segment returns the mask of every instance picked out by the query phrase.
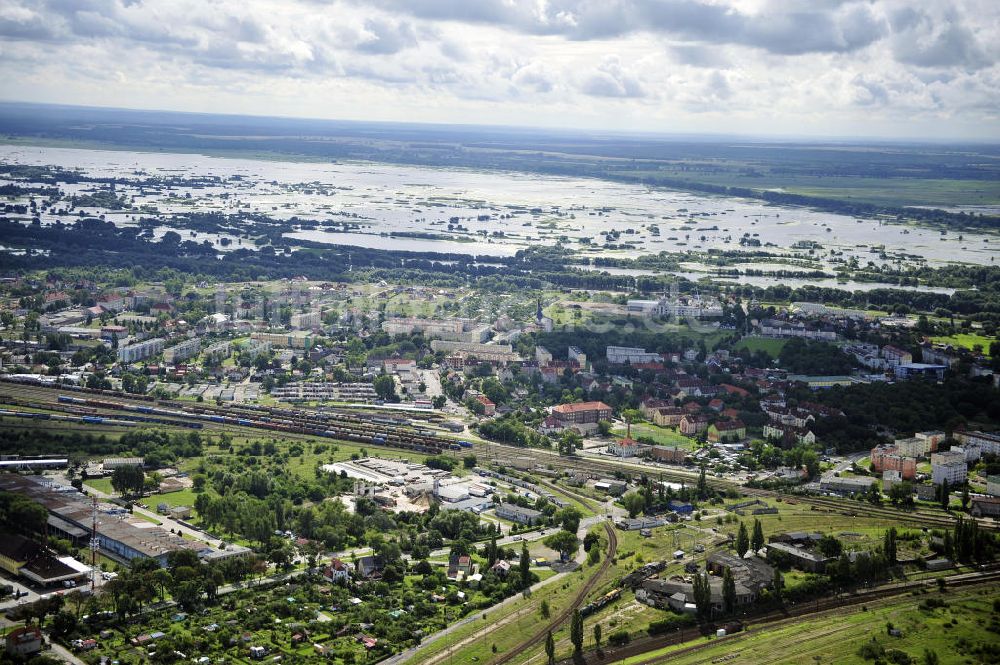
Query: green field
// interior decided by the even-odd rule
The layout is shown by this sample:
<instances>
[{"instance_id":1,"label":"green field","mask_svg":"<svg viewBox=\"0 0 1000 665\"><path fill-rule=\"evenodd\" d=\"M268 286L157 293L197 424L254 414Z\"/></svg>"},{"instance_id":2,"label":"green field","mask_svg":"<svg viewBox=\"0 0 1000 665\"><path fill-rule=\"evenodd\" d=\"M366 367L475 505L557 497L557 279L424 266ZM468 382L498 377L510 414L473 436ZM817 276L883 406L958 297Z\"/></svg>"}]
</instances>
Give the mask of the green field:
<instances>
[{"instance_id":1,"label":"green field","mask_svg":"<svg viewBox=\"0 0 1000 665\"><path fill-rule=\"evenodd\" d=\"M632 438L647 437L652 439L659 445L689 449L693 449L694 439L681 434L674 428L663 427L650 423L634 423L631 427ZM612 434L619 436L625 436L627 428L619 427L612 430Z\"/></svg>"},{"instance_id":2,"label":"green field","mask_svg":"<svg viewBox=\"0 0 1000 665\"><path fill-rule=\"evenodd\" d=\"M785 339L776 339L757 337L746 337L734 346L734 350L738 351L745 348L751 352L763 351L768 354L771 358L777 358L787 342Z\"/></svg>"},{"instance_id":3,"label":"green field","mask_svg":"<svg viewBox=\"0 0 1000 665\"><path fill-rule=\"evenodd\" d=\"M925 649L935 652L941 665L997 662L1000 650L997 632L1000 628L1000 615L996 603L1000 602L1000 590L983 587L942 593L935 592L899 598L870 607L828 612L815 618L800 622L789 621L773 626L767 626L725 639L705 638L696 643L716 643L692 653L676 655L670 662L679 664L710 663L729 661L761 664L798 663L850 665L874 662L859 655L862 646L874 640L881 649L903 651L916 663L923 663ZM624 663L639 663L657 655L666 655L683 647L675 646L625 660ZM942 608L920 609L921 602L931 598L939 598L948 605ZM888 623L903 633L900 637L888 636Z\"/></svg>"},{"instance_id":4,"label":"green field","mask_svg":"<svg viewBox=\"0 0 1000 665\"><path fill-rule=\"evenodd\" d=\"M991 343L997 340L995 338L973 333L959 333L945 337L933 337L931 341L936 344L946 344L971 350L976 346L980 346L983 352L988 352Z\"/></svg>"}]
</instances>

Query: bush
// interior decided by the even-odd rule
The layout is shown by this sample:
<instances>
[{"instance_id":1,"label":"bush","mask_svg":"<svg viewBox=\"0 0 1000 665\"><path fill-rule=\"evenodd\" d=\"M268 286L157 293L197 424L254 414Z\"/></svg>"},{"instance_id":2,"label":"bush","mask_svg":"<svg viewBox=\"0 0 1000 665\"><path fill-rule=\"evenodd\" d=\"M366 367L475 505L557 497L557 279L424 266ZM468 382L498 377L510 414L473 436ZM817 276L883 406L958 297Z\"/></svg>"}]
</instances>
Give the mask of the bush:
<instances>
[{"instance_id":1,"label":"bush","mask_svg":"<svg viewBox=\"0 0 1000 665\"><path fill-rule=\"evenodd\" d=\"M885 652L885 656L888 661L897 665L910 665L915 661L906 653L897 649L890 649Z\"/></svg>"},{"instance_id":2,"label":"bush","mask_svg":"<svg viewBox=\"0 0 1000 665\"><path fill-rule=\"evenodd\" d=\"M647 628L647 633L651 636L659 635L685 627L694 625L696 621L692 615L678 615L651 622Z\"/></svg>"},{"instance_id":3,"label":"bush","mask_svg":"<svg viewBox=\"0 0 1000 665\"><path fill-rule=\"evenodd\" d=\"M873 640L862 645L858 652L858 656L866 660L877 660L882 658L885 654L885 650L879 643Z\"/></svg>"},{"instance_id":4,"label":"bush","mask_svg":"<svg viewBox=\"0 0 1000 665\"><path fill-rule=\"evenodd\" d=\"M620 630L610 634L607 639L608 643L613 646L622 646L629 643L630 639L628 632L624 630Z\"/></svg>"}]
</instances>

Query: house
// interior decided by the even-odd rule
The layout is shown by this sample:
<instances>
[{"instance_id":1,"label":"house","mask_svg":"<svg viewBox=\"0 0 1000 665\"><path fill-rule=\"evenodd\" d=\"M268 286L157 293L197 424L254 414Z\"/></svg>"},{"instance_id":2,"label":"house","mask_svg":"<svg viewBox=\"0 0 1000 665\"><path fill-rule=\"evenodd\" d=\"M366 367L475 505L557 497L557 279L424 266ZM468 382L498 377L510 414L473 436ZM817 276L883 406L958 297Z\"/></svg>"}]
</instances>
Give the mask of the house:
<instances>
[{"instance_id":1,"label":"house","mask_svg":"<svg viewBox=\"0 0 1000 665\"><path fill-rule=\"evenodd\" d=\"M532 525L539 521L543 514L539 511L523 507L510 503L502 503L495 510L497 516L520 524Z\"/></svg>"},{"instance_id":2,"label":"house","mask_svg":"<svg viewBox=\"0 0 1000 665\"><path fill-rule=\"evenodd\" d=\"M385 562L383 557L379 555L368 555L358 559L356 565L357 570L360 576L365 579L369 579L380 576L385 567Z\"/></svg>"},{"instance_id":3,"label":"house","mask_svg":"<svg viewBox=\"0 0 1000 665\"><path fill-rule=\"evenodd\" d=\"M647 398L641 402L640 409L644 417L648 420L653 420L657 411L662 408L673 407L672 403L666 400L651 398Z\"/></svg>"},{"instance_id":4,"label":"house","mask_svg":"<svg viewBox=\"0 0 1000 665\"><path fill-rule=\"evenodd\" d=\"M709 441L716 443L720 442L740 440L746 437L746 426L739 420L729 420L712 424L708 429L707 437Z\"/></svg>"},{"instance_id":5,"label":"house","mask_svg":"<svg viewBox=\"0 0 1000 665\"><path fill-rule=\"evenodd\" d=\"M708 407L713 410L720 413L724 407L724 401L718 398L714 398L709 402Z\"/></svg>"},{"instance_id":6,"label":"house","mask_svg":"<svg viewBox=\"0 0 1000 665\"><path fill-rule=\"evenodd\" d=\"M42 634L40 629L36 626L25 626L13 629L6 637L6 651L9 655L20 656L27 656L40 652L42 647Z\"/></svg>"},{"instance_id":7,"label":"house","mask_svg":"<svg viewBox=\"0 0 1000 665\"><path fill-rule=\"evenodd\" d=\"M652 419L654 423L660 426L669 427L678 426L685 413L683 409L679 407L667 406L655 410L652 414Z\"/></svg>"},{"instance_id":8,"label":"house","mask_svg":"<svg viewBox=\"0 0 1000 665\"><path fill-rule=\"evenodd\" d=\"M451 556L448 563L447 576L454 579L461 579L466 578L473 573L473 565L471 557L467 555L461 555L459 556Z\"/></svg>"},{"instance_id":9,"label":"house","mask_svg":"<svg viewBox=\"0 0 1000 665\"><path fill-rule=\"evenodd\" d=\"M485 416L491 416L495 415L496 411L496 404L484 395L479 395L474 399L482 405L484 410L483 412Z\"/></svg>"},{"instance_id":10,"label":"house","mask_svg":"<svg viewBox=\"0 0 1000 665\"><path fill-rule=\"evenodd\" d=\"M502 579L506 578L510 572L511 568L511 564L508 561L501 559L494 564L491 569L496 575Z\"/></svg>"},{"instance_id":11,"label":"house","mask_svg":"<svg viewBox=\"0 0 1000 665\"><path fill-rule=\"evenodd\" d=\"M250 646L249 649L249 655L251 659L258 660L262 660L267 654L267 649L262 646Z\"/></svg>"},{"instance_id":12,"label":"house","mask_svg":"<svg viewBox=\"0 0 1000 665\"><path fill-rule=\"evenodd\" d=\"M703 416L687 414L682 417L679 424L679 429L682 434L689 436L694 436L701 432L705 431L708 427L708 419Z\"/></svg>"},{"instance_id":13,"label":"house","mask_svg":"<svg viewBox=\"0 0 1000 665\"><path fill-rule=\"evenodd\" d=\"M323 577L330 582L348 581L350 577L349 567L340 559L334 558L329 565L324 568Z\"/></svg>"}]
</instances>

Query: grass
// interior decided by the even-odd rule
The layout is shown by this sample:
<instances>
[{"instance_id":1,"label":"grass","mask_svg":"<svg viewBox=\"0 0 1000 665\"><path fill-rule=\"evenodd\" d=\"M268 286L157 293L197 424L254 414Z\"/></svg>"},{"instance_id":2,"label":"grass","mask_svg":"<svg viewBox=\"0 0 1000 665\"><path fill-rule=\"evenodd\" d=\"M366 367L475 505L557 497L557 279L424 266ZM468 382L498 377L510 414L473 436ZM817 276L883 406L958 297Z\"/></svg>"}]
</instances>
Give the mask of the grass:
<instances>
[{"instance_id":1,"label":"grass","mask_svg":"<svg viewBox=\"0 0 1000 665\"><path fill-rule=\"evenodd\" d=\"M944 337L933 337L932 342L938 344L947 344L953 346L972 350L974 346L979 346L985 352L989 351L990 344L997 339L975 333L958 333L953 335Z\"/></svg>"},{"instance_id":2,"label":"grass","mask_svg":"<svg viewBox=\"0 0 1000 665\"><path fill-rule=\"evenodd\" d=\"M1000 597L1000 589L978 588L951 592L926 594L924 598L939 597L947 603L947 607L930 610L920 609L918 599L911 597L899 598L870 607L836 611L809 620L764 627L723 640L703 638L696 642L717 644L693 653L676 656L669 661L676 664L716 662L735 657L737 662L770 663L832 663L851 665L869 662L858 654L862 646L873 640L883 648L904 651L916 662L921 662L925 649L935 651L942 665L979 662L995 662L995 656L975 652L985 647L996 649L996 633L983 625L988 624L995 630L1000 622L1000 615L992 606ZM626 665L678 650L678 645L625 660ZM902 631L902 637L892 637L887 634L887 623Z\"/></svg>"},{"instance_id":3,"label":"grass","mask_svg":"<svg viewBox=\"0 0 1000 665\"><path fill-rule=\"evenodd\" d=\"M787 342L785 339L774 339L758 337L746 337L734 346L734 350L738 351L745 348L753 353L760 351L767 353L772 358L777 358Z\"/></svg>"},{"instance_id":4,"label":"grass","mask_svg":"<svg viewBox=\"0 0 1000 665\"><path fill-rule=\"evenodd\" d=\"M634 423L631 428L632 437L637 439L640 437L647 437L653 439L657 445L661 445L681 448L686 449L693 449L694 439L685 436L677 432L675 428L662 427L651 423ZM619 427L612 430L612 433L618 436L624 436L627 429Z\"/></svg>"}]
</instances>

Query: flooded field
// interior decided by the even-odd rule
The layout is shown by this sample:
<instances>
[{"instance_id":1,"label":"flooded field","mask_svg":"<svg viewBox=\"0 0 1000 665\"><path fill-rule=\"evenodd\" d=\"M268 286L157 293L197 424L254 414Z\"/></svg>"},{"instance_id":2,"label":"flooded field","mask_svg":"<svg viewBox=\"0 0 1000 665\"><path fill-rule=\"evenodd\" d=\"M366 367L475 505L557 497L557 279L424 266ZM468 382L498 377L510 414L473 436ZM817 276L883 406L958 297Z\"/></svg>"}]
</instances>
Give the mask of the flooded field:
<instances>
[{"instance_id":1,"label":"flooded field","mask_svg":"<svg viewBox=\"0 0 1000 665\"><path fill-rule=\"evenodd\" d=\"M80 204L71 215L101 216L117 225L138 225L153 218L160 223L144 232L155 238L173 229L186 239L212 243L220 253L236 247L254 247L261 233L252 217L266 217L293 246L296 241L398 250L501 257L533 245L560 245L586 257L609 256L632 257L663 252L703 255L707 250L761 250L780 256L780 263L754 262L754 270L826 270L854 258L860 264L994 264L1000 241L983 234L960 233L768 204L753 200L711 196L589 179L359 163L325 163L223 158L191 154L149 153L0 145L0 163L67 169L96 178L115 178L114 194L128 203L124 210ZM184 219L195 213L244 214L241 228L212 233L185 228ZM86 197L109 189L107 183L55 182L64 196ZM68 221L61 202L37 214L42 225ZM790 282L785 278L756 276L739 278L752 283ZM799 281L838 287L836 279ZM708 267L695 267L694 274L708 272ZM36 185L53 186L40 178Z\"/></svg>"}]
</instances>

